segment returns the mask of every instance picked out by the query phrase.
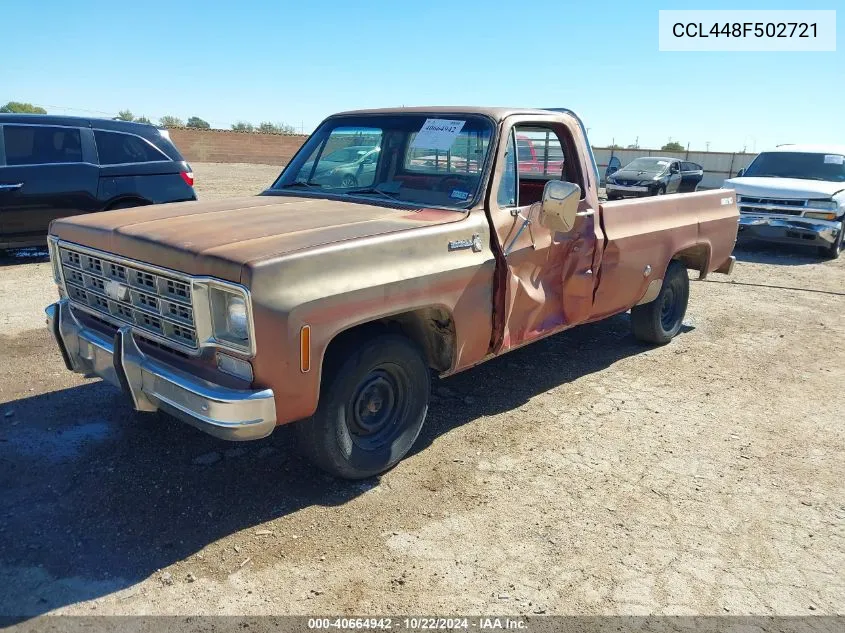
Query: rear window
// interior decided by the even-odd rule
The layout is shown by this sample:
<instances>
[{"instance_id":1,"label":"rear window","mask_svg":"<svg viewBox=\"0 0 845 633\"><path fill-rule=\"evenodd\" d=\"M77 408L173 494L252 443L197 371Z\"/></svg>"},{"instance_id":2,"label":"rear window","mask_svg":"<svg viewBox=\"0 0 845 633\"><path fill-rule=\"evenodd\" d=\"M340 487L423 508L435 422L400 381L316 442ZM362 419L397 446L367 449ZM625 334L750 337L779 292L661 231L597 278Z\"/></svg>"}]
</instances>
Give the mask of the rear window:
<instances>
[{"instance_id":1,"label":"rear window","mask_svg":"<svg viewBox=\"0 0 845 633\"><path fill-rule=\"evenodd\" d=\"M137 136L116 132L111 132L96 130L95 135L100 165L107 165L148 162L170 160L167 156L147 141Z\"/></svg>"},{"instance_id":2,"label":"rear window","mask_svg":"<svg viewBox=\"0 0 845 633\"><path fill-rule=\"evenodd\" d=\"M46 126L26 126L4 125L3 130L7 165L53 164L82 162L81 136L79 129L73 128Z\"/></svg>"}]
</instances>

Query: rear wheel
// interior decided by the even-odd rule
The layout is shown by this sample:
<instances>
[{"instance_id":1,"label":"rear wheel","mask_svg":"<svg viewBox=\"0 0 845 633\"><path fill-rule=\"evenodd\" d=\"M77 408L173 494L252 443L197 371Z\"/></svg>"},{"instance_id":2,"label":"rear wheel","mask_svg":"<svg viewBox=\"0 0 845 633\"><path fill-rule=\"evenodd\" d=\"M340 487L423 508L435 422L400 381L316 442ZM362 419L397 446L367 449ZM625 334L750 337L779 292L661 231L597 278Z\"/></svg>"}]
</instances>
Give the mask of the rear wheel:
<instances>
[{"instance_id":1,"label":"rear wheel","mask_svg":"<svg viewBox=\"0 0 845 633\"><path fill-rule=\"evenodd\" d=\"M839 229L837 238L834 244L829 247L822 249L822 254L829 259L837 259L842 251L843 247L843 233L845 233L845 221L839 223Z\"/></svg>"},{"instance_id":2,"label":"rear wheel","mask_svg":"<svg viewBox=\"0 0 845 633\"><path fill-rule=\"evenodd\" d=\"M420 352L414 344L403 336L392 334L383 334L336 349L327 361L318 409L311 419L297 423L296 430L299 447L305 456L317 466L335 476L348 479L360 479L370 477L388 470L401 460L411 448L421 429L427 413L430 388L429 370Z\"/></svg>"},{"instance_id":3,"label":"rear wheel","mask_svg":"<svg viewBox=\"0 0 845 633\"><path fill-rule=\"evenodd\" d=\"M672 340L680 330L688 303L689 291L689 280L685 266L678 261L672 260L668 266L660 292L655 300L649 303L633 307L631 311L631 323L633 332L636 338L643 341L658 344L665 344Z\"/></svg>"}]
</instances>

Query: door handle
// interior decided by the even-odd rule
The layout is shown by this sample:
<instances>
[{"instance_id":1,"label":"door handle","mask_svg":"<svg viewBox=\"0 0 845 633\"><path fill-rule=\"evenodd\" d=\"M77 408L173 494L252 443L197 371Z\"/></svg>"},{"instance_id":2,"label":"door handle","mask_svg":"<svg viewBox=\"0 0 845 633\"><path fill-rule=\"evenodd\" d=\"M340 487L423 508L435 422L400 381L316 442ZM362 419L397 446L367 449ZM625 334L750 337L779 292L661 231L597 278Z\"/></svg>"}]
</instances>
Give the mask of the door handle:
<instances>
[{"instance_id":1,"label":"door handle","mask_svg":"<svg viewBox=\"0 0 845 633\"><path fill-rule=\"evenodd\" d=\"M21 183L11 184L0 184L0 191L5 190L16 190L21 188L24 184L22 181Z\"/></svg>"},{"instance_id":2,"label":"door handle","mask_svg":"<svg viewBox=\"0 0 845 633\"><path fill-rule=\"evenodd\" d=\"M576 217L587 217L592 216L596 213L593 209L587 209L587 210L579 212L576 213Z\"/></svg>"}]
</instances>

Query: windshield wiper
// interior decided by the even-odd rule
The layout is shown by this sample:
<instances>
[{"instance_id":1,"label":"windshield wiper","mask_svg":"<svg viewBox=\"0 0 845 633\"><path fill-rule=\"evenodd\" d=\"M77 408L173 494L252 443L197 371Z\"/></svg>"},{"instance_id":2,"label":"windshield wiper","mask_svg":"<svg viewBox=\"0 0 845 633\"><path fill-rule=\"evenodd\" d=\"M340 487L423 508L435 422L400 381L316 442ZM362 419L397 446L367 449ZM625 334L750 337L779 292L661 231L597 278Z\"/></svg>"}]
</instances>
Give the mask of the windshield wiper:
<instances>
[{"instance_id":1,"label":"windshield wiper","mask_svg":"<svg viewBox=\"0 0 845 633\"><path fill-rule=\"evenodd\" d=\"M309 189L318 190L323 188L318 185L314 185L310 183L302 181L294 181L296 182L289 183L281 186L282 189L286 188L299 187L305 187Z\"/></svg>"},{"instance_id":2,"label":"windshield wiper","mask_svg":"<svg viewBox=\"0 0 845 633\"><path fill-rule=\"evenodd\" d=\"M399 199L393 195L386 192L377 187L372 186L370 187L364 187L356 189L348 190L342 193L345 195L356 194L367 194L376 193L386 197L392 200L399 201Z\"/></svg>"}]
</instances>

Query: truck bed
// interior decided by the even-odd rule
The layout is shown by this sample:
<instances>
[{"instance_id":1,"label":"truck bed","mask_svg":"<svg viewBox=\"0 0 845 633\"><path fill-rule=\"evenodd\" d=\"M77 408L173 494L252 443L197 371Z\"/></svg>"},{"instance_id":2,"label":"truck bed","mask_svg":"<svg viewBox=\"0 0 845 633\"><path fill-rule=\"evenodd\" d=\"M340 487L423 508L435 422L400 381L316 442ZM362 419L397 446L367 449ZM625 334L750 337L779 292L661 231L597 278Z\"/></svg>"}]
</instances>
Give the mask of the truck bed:
<instances>
[{"instance_id":1,"label":"truck bed","mask_svg":"<svg viewBox=\"0 0 845 633\"><path fill-rule=\"evenodd\" d=\"M700 278L720 268L728 259L735 244L739 218L734 191L720 190L631 199L603 203L601 216L605 242L597 292L595 297L593 320L618 312L621 306L632 307L643 297L650 282L655 279L662 279L668 262L674 257L682 259L689 268L699 271Z\"/></svg>"}]
</instances>

